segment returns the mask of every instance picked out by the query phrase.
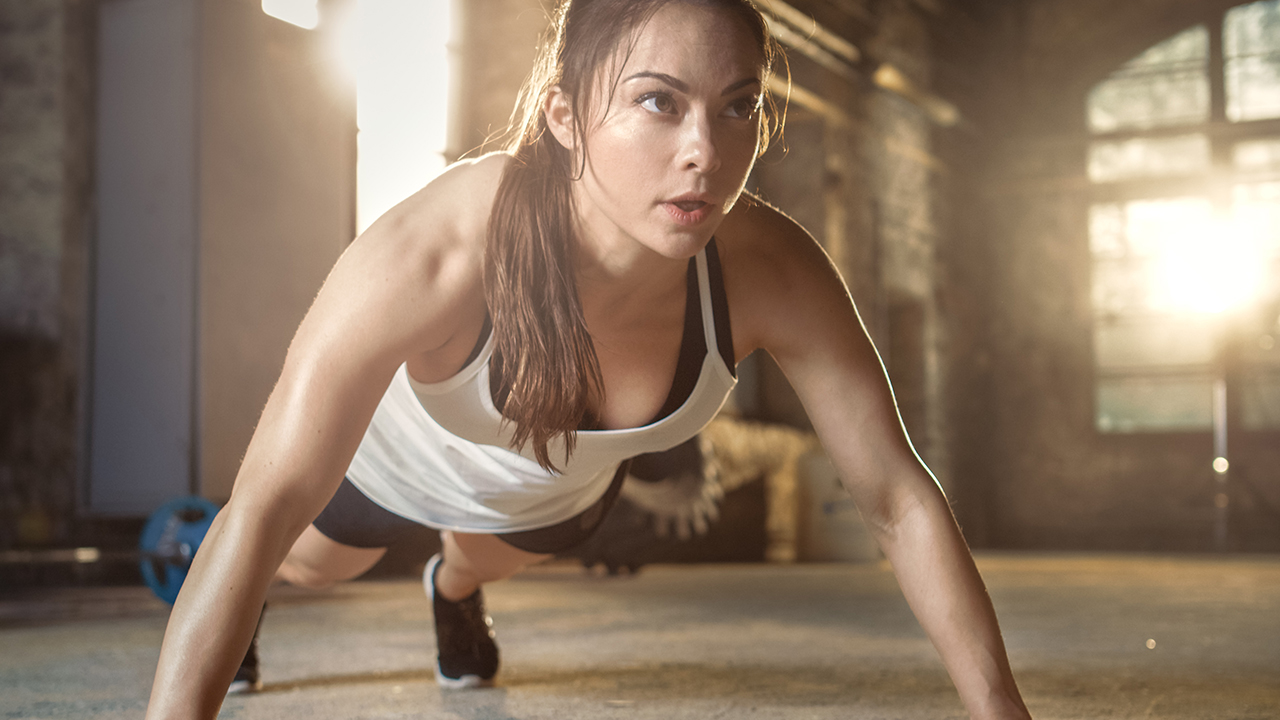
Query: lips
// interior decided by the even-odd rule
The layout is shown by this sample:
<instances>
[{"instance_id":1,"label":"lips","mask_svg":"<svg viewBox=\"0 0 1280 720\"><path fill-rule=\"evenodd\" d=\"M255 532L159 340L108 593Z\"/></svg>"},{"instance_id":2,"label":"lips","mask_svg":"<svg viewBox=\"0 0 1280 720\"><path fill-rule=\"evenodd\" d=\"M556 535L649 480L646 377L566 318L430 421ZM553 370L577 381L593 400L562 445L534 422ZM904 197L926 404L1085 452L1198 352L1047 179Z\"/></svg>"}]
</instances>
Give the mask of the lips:
<instances>
[{"instance_id":1,"label":"lips","mask_svg":"<svg viewBox=\"0 0 1280 720\"><path fill-rule=\"evenodd\" d=\"M713 207L708 196L704 194L694 194L690 193L665 200L662 204L672 218L680 225L696 225L707 219L711 214Z\"/></svg>"}]
</instances>

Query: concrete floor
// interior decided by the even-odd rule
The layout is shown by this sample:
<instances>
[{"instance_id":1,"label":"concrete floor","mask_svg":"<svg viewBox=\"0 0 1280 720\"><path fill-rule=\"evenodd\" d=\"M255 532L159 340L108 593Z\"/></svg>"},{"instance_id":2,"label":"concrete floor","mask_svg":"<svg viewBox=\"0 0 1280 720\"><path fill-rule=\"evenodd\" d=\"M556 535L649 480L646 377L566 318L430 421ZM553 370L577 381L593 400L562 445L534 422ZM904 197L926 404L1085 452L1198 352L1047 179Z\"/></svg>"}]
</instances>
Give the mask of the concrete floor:
<instances>
[{"instance_id":1,"label":"concrete floor","mask_svg":"<svg viewBox=\"0 0 1280 720\"><path fill-rule=\"evenodd\" d=\"M910 614L888 569L881 565L719 566L648 566L636 577L594 577L571 565L542 568L489 588L488 597L505 658L498 688L445 694L433 683L429 608L414 580L350 583L325 593L276 588L263 629L264 693L227 700L221 718L459 718L463 720L757 718L960 718L965 714L934 652ZM978 558L1003 624L1015 672L1036 718L1280 718L1280 558L985 555ZM0 718L140 718L168 609L138 588L97 588L0 595Z\"/></svg>"}]
</instances>

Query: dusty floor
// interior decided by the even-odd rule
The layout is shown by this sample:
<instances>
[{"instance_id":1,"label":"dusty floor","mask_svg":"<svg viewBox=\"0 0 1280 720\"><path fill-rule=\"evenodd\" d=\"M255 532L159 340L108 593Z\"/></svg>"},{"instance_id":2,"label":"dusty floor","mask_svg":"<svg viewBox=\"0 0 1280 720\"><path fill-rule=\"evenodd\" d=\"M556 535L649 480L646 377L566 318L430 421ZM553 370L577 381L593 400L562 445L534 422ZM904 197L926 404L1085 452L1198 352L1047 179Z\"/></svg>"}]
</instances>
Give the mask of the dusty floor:
<instances>
[{"instance_id":1,"label":"dusty floor","mask_svg":"<svg viewBox=\"0 0 1280 720\"><path fill-rule=\"evenodd\" d=\"M650 566L634 577L593 577L572 566L547 567L490 587L488 596L505 658L498 688L445 694L433 685L429 609L415 580L353 583L325 592L276 589L263 631L264 693L227 700L222 718L459 718L467 720L658 718L958 718L965 714L933 650L912 618L889 571L882 565L719 566ZM1016 675L1036 718L1280 718L1280 558L986 555L979 559L1003 624ZM140 588L101 588L0 595L0 718L138 718L143 711L168 609Z\"/></svg>"}]
</instances>

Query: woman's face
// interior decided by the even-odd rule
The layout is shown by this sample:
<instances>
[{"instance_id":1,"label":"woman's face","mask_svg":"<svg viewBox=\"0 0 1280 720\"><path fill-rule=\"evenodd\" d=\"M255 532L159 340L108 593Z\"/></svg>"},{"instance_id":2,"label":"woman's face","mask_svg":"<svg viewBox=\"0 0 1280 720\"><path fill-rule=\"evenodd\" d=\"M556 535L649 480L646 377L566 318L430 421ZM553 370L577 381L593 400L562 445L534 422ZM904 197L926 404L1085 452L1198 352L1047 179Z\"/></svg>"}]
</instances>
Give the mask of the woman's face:
<instances>
[{"instance_id":1,"label":"woman's face","mask_svg":"<svg viewBox=\"0 0 1280 720\"><path fill-rule=\"evenodd\" d=\"M619 73L615 66L604 70L586 123L586 164L573 189L580 226L587 241L610 253L638 245L667 258L687 258L699 252L739 197L757 154L759 139L762 56L746 24L731 12L676 2L665 5L640 29L629 57L620 48L618 60L626 60Z\"/></svg>"}]
</instances>

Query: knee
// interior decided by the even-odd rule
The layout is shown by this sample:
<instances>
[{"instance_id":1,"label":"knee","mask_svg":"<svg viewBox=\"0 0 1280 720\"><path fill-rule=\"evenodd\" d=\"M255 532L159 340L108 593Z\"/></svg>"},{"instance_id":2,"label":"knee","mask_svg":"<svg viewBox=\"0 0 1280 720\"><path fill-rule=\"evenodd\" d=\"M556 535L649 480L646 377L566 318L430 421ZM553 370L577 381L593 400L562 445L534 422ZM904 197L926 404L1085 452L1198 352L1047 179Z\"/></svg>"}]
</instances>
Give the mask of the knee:
<instances>
[{"instance_id":1,"label":"knee","mask_svg":"<svg viewBox=\"0 0 1280 720\"><path fill-rule=\"evenodd\" d=\"M481 584L506 579L529 566L543 561L553 556L529 553L518 549L491 535L480 535L456 533L445 531L442 535L446 565L454 572L476 583Z\"/></svg>"},{"instance_id":2,"label":"knee","mask_svg":"<svg viewBox=\"0 0 1280 720\"><path fill-rule=\"evenodd\" d=\"M277 570L275 578L298 586L317 589L328 587L338 582L359 576L375 564L385 552L385 548L366 548L342 545L326 537L312 526L308 526L294 543L285 559Z\"/></svg>"},{"instance_id":3,"label":"knee","mask_svg":"<svg viewBox=\"0 0 1280 720\"><path fill-rule=\"evenodd\" d=\"M289 557L281 564L276 573L275 579L296 586L312 589L323 589L334 585L339 579L295 558Z\"/></svg>"}]
</instances>

